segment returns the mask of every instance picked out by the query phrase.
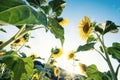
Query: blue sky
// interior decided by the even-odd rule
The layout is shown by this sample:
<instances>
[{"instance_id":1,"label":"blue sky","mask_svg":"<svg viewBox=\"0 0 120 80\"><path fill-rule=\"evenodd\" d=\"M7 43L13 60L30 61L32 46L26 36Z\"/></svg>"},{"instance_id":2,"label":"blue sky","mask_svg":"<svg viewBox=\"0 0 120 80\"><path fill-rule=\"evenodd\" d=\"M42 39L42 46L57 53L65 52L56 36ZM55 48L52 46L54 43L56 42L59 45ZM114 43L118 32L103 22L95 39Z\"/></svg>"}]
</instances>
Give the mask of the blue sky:
<instances>
[{"instance_id":1,"label":"blue sky","mask_svg":"<svg viewBox=\"0 0 120 80\"><path fill-rule=\"evenodd\" d=\"M83 45L85 42L81 40L80 36L79 35L78 26L81 19L83 19L84 16L88 16L91 20L92 21L96 21L98 23L105 22L106 20L110 20L114 22L119 25L120 25L120 0L64 0L68 3L67 4L63 12L62 16L69 19L69 24L63 28L65 28L65 38L64 51L66 52L65 54L71 50L76 50L79 45ZM108 70L108 66L107 65L100 55L98 54L94 51L90 51L86 52L81 52L77 54L77 58L81 60L79 61L88 65L92 64L96 64L97 65L99 70L102 71L106 71ZM112 42L116 41L120 42L120 32L116 34L112 34L110 33L105 35L105 42L107 46L109 46L113 43ZM116 60L111 59L112 62L115 68L118 64ZM69 66L70 64L70 62L66 62L68 63ZM70 69L69 67L66 68ZM104 64L104 68L103 66Z\"/></svg>"},{"instance_id":2,"label":"blue sky","mask_svg":"<svg viewBox=\"0 0 120 80\"><path fill-rule=\"evenodd\" d=\"M78 1L72 0L66 0L67 4L67 5L63 13L63 16L69 17L76 21L80 19L85 15L86 15L94 20L98 21L96 22L103 21L108 19L118 22L116 23L120 22L120 16L119 11L120 13L120 8L119 4L120 6L120 1L118 0L76 0Z\"/></svg>"}]
</instances>

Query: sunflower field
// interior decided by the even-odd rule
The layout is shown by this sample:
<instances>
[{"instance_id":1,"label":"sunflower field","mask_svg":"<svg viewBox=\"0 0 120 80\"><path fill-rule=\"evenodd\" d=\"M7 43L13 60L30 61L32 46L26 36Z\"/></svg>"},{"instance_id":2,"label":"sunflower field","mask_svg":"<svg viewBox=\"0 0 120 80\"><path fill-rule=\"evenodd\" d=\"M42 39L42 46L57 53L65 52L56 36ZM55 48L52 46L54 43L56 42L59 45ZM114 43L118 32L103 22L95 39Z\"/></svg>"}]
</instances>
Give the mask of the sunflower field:
<instances>
[{"instance_id":1,"label":"sunflower field","mask_svg":"<svg viewBox=\"0 0 120 80\"><path fill-rule=\"evenodd\" d=\"M3 34L12 35L7 33L8 29L4 28L5 26L9 26L9 30L11 30L12 31L10 27L15 27L16 33L9 37L9 39L5 41L5 40L0 37L0 80L118 80L118 77L120 65L120 43L118 42L114 42L113 41L112 46L106 46L106 44L104 41L104 35L110 33L116 34L119 30L120 26L113 22L114 21L108 20L103 23L92 22L89 17L85 16L84 16L82 20L80 20L78 27L79 34L81 38L86 43L83 45L79 45L76 50L70 50L66 60L71 60L73 63L73 67L75 66L74 63L78 61L79 69L81 70L81 74L77 74L73 73L74 76L73 76L66 74L66 70L54 64L58 63L57 62L57 59L63 55L64 53L64 49L63 49L65 38L64 34L65 34L64 26L68 24L69 24L69 20L62 17L61 15L64 10L66 6L66 1L64 0L0 0L0 34ZM31 49L31 46L27 45L28 44L30 39L34 39L34 36L31 36L31 32L39 29L44 29L46 33L49 32L57 39L60 40L61 47L57 47L51 48L50 54L46 62L40 62L45 60L42 56L38 56L37 57L35 53L28 55L24 52L20 50L27 48ZM76 54L79 54L80 52L87 51L85 52L90 51L88 50L93 50L97 52L104 60L107 63L109 70L105 72L100 71L95 64L87 65L83 63L79 62L80 61L76 58ZM114 68L110 58L117 60L119 64L118 64L116 69ZM47 44L39 44L38 42L38 45L43 45L47 46ZM96 45L97 43L97 47L100 46L97 49L95 45Z\"/></svg>"}]
</instances>

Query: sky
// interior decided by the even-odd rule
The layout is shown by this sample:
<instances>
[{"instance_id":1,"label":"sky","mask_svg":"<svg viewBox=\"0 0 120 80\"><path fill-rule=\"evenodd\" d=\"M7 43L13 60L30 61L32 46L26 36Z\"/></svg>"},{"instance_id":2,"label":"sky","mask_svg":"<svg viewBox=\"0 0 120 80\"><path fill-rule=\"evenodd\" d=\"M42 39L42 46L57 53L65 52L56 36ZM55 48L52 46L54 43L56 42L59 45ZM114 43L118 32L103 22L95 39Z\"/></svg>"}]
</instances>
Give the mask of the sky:
<instances>
[{"instance_id":1,"label":"sky","mask_svg":"<svg viewBox=\"0 0 120 80\"><path fill-rule=\"evenodd\" d=\"M91 20L92 21L96 21L94 22L101 23L107 21L105 20L110 20L114 22L119 25L120 25L120 0L66 0L67 4L62 15L66 18L70 19L68 26L65 26L65 36L66 40L65 41L65 47L64 47L67 53L68 52L72 49L76 49L79 45L83 45L84 43L81 39L79 35L78 26L81 19L83 19L84 16L88 16ZM88 65L92 64L96 64L99 70L102 71L106 71L108 70L108 66L107 65L100 55L98 54L94 51L90 51L86 52L83 52L77 53L77 58L78 58L81 60L79 61ZM105 35L105 42L107 46L111 46L112 42L116 41L120 42L120 32L116 34L110 34ZM116 60L111 59L112 62L115 69L118 64ZM119 78L120 80L120 76L119 74ZM120 75L120 70L119 73ZM78 69L77 71L79 71Z\"/></svg>"},{"instance_id":2,"label":"sky","mask_svg":"<svg viewBox=\"0 0 120 80\"><path fill-rule=\"evenodd\" d=\"M73 70L72 65L73 61L68 61L67 58L67 54L72 50L76 50L79 45L81 45L85 44L84 40L83 42L79 34L78 26L81 19L83 19L84 16L88 16L89 17L91 21L95 21L98 23L105 22L106 20L110 20L114 22L119 25L120 25L120 0L64 0L68 3L67 4L61 16L70 20L67 26L64 26L65 34L65 42L63 46L64 53L61 57L57 59L57 63L56 65L65 69L71 72L74 70L75 73L81 73L78 66L78 62L74 63L76 64L76 66ZM47 61L48 56L49 58L51 48L60 47L61 47L61 44L59 39L55 39L54 35L49 32L49 30L46 34L45 29L41 29L30 32L32 33L30 34L36 38L30 39L30 42L28 43L31 47L31 49L23 49L28 55L31 53L35 53L38 55L36 56L41 56L42 58L46 58ZM96 64L99 70L102 71L106 71L109 69L106 63L99 54L94 51L87 51L85 52L80 52L76 54L76 58L80 60L79 62L86 64L88 66L92 64ZM105 36L105 42L107 46L109 46L113 43L112 42L116 41L120 42L120 35L119 37L120 32L116 34L112 34L110 33L106 35ZM11 36L17 32L17 29L13 27L11 27L11 30L6 26L7 31L12 35L6 35L4 32L1 36L1 33L0 36L5 39L9 39ZM115 69L118 64L119 63L115 60L111 59L112 63ZM120 78L120 70L119 72L119 80Z\"/></svg>"},{"instance_id":3,"label":"sky","mask_svg":"<svg viewBox=\"0 0 120 80\"><path fill-rule=\"evenodd\" d=\"M62 17L69 19L69 24L66 26L64 26L65 34L65 42L63 46L64 54L63 56L58 59L57 58L57 63L56 65L61 67L71 72L80 73L81 73L78 66L78 62L75 63L76 67L74 69L72 66L73 61L68 61L67 58L67 54L72 50L76 50L80 44L81 45L85 44L85 43L80 37L78 27L80 20L83 19L84 16L88 16L91 20L92 21L96 21L97 23L101 23L107 21L105 20L110 20L114 22L119 25L120 25L120 0L64 0L68 3L67 4L62 14ZM61 47L61 44L59 40L57 39L50 33L48 32L47 34L43 29L43 33L41 29L41 31L38 30L38 33L37 31L34 33L37 38L40 38L34 43L34 39L32 43L31 43L32 45L35 44L36 47L32 47L35 49L33 50L37 52L43 57L49 57L49 55L48 55L51 49L51 47ZM109 69L106 63L100 55L94 51L89 51L85 52L80 52L76 54L76 58L80 60L79 62L86 64L88 66L92 64L96 64L99 70L101 71L105 71L109 70ZM112 42L116 41L120 42L120 37L119 35L120 33L116 34L112 34L110 33L106 35L105 36L105 42L107 46L111 46ZM111 59L113 65L115 69L118 64L119 63L115 60ZM37 45L37 41L40 45ZM120 80L120 76L119 74L119 78ZM40 47L41 44L42 47ZM120 70L119 73L120 75ZM39 33L41 32L41 34Z\"/></svg>"}]
</instances>

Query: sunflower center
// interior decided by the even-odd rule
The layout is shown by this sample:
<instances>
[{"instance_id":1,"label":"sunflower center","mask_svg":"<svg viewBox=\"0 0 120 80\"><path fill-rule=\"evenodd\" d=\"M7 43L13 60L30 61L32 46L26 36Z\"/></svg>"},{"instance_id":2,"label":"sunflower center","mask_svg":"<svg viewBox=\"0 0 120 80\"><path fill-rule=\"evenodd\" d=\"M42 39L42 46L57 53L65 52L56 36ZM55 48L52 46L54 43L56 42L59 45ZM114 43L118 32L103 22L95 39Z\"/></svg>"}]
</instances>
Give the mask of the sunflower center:
<instances>
[{"instance_id":1,"label":"sunflower center","mask_svg":"<svg viewBox=\"0 0 120 80\"><path fill-rule=\"evenodd\" d=\"M56 74L60 73L59 72L58 68L56 71Z\"/></svg>"},{"instance_id":2,"label":"sunflower center","mask_svg":"<svg viewBox=\"0 0 120 80\"><path fill-rule=\"evenodd\" d=\"M83 28L84 33L87 33L89 30L89 24L87 23L86 22Z\"/></svg>"},{"instance_id":3,"label":"sunflower center","mask_svg":"<svg viewBox=\"0 0 120 80\"><path fill-rule=\"evenodd\" d=\"M20 39L18 39L14 42L17 43L21 42L20 41Z\"/></svg>"},{"instance_id":4,"label":"sunflower center","mask_svg":"<svg viewBox=\"0 0 120 80\"><path fill-rule=\"evenodd\" d=\"M72 58L74 57L74 54L70 54L69 57Z\"/></svg>"},{"instance_id":5,"label":"sunflower center","mask_svg":"<svg viewBox=\"0 0 120 80\"><path fill-rule=\"evenodd\" d=\"M59 49L55 49L53 52L54 54L58 54L59 53Z\"/></svg>"}]
</instances>

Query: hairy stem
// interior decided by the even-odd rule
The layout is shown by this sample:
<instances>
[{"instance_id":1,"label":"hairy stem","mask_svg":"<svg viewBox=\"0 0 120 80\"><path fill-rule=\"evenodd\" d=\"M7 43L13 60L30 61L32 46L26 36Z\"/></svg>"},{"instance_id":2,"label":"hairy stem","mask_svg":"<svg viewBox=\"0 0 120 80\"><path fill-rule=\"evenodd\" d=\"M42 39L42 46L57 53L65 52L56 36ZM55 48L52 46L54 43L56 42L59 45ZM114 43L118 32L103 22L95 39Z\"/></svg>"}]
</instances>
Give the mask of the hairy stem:
<instances>
[{"instance_id":1,"label":"hairy stem","mask_svg":"<svg viewBox=\"0 0 120 80\"><path fill-rule=\"evenodd\" d=\"M17 38L24 29L25 27L25 25L23 25L19 31L11 38L6 42L4 43L0 46L0 50L1 50L13 41Z\"/></svg>"},{"instance_id":2,"label":"hairy stem","mask_svg":"<svg viewBox=\"0 0 120 80\"><path fill-rule=\"evenodd\" d=\"M101 52L94 48L94 50L100 54L104 59L106 61L107 61L103 54Z\"/></svg>"},{"instance_id":3,"label":"hairy stem","mask_svg":"<svg viewBox=\"0 0 120 80\"><path fill-rule=\"evenodd\" d=\"M97 36L101 44L105 54L106 60L107 63L110 69L110 70L113 80L117 80L117 76L115 74L112 64L108 55L108 53L106 49L106 47L104 43L103 37L103 35L101 40L100 36L96 33Z\"/></svg>"}]
</instances>

